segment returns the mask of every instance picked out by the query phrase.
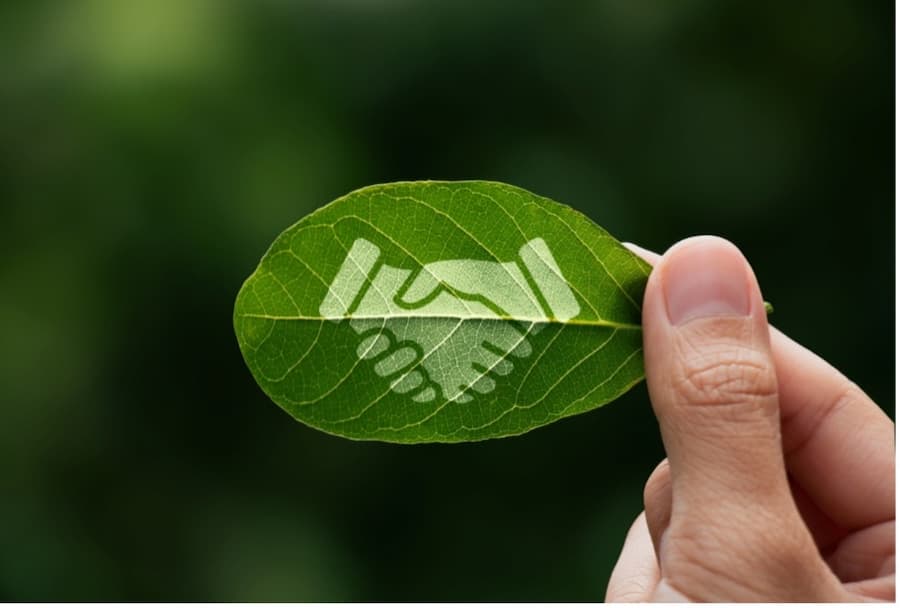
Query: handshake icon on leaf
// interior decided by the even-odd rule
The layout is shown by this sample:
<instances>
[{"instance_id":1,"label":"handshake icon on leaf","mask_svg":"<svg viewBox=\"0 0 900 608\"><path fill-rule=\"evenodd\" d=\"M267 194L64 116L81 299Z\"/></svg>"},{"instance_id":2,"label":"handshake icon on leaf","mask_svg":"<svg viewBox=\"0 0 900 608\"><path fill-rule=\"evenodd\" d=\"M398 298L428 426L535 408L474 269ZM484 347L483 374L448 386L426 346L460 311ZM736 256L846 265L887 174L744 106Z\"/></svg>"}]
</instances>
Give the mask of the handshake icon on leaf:
<instances>
[{"instance_id":1,"label":"handshake icon on leaf","mask_svg":"<svg viewBox=\"0 0 900 608\"><path fill-rule=\"evenodd\" d=\"M580 312L579 305L545 241L536 237L520 247L517 259L505 262L470 259L455 259L432 262L415 269L396 268L383 263L380 247L361 237L354 242L332 282L318 312L332 321L348 320L360 339L356 356L372 362L374 372L388 381L393 392L409 395L414 402L429 403L438 399L466 404L478 394L489 394L496 386L496 378L510 374L515 366L513 359L526 359L533 354L528 337L550 320L568 321Z\"/></svg>"}]
</instances>

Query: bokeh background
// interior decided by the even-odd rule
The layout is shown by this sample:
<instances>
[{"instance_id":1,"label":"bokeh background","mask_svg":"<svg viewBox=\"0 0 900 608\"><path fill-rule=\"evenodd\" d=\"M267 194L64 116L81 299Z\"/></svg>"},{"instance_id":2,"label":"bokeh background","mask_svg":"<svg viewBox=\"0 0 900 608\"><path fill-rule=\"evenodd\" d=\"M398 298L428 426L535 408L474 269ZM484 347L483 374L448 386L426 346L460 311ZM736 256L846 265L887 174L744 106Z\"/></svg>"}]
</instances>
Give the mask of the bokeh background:
<instances>
[{"instance_id":1,"label":"bokeh background","mask_svg":"<svg viewBox=\"0 0 900 608\"><path fill-rule=\"evenodd\" d=\"M516 438L475 444L408 447L340 440L298 425L262 395L244 366L231 330L232 299L276 234L313 209L359 186L392 180L485 178L511 182L578 208L619 237L660 251L688 234L715 233L736 241L752 262L782 329L844 370L894 415L893 5L883 1L823 0L814 3L699 0L540 2L372 0L88 0L76 2L5 1L0 9L0 401L0 600L600 600L626 529L641 508L642 483L663 454L644 386L608 406Z\"/></svg>"}]
</instances>

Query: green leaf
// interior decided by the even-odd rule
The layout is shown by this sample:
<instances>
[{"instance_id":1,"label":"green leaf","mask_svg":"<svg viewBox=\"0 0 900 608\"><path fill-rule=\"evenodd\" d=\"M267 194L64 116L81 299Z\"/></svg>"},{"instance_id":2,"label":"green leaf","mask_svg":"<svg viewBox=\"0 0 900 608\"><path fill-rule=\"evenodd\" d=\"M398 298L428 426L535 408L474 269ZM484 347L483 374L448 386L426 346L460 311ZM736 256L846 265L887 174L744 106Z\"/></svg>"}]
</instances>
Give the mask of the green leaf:
<instances>
[{"instance_id":1,"label":"green leaf","mask_svg":"<svg viewBox=\"0 0 900 608\"><path fill-rule=\"evenodd\" d=\"M570 208L516 187L494 182L427 182L390 183L357 190L312 213L280 235L241 289L235 305L234 325L240 348L252 374L269 397L299 421L326 432L350 438L405 443L471 441L519 434L568 416L588 411L615 399L643 378L640 305L650 267L589 219Z\"/></svg>"}]
</instances>

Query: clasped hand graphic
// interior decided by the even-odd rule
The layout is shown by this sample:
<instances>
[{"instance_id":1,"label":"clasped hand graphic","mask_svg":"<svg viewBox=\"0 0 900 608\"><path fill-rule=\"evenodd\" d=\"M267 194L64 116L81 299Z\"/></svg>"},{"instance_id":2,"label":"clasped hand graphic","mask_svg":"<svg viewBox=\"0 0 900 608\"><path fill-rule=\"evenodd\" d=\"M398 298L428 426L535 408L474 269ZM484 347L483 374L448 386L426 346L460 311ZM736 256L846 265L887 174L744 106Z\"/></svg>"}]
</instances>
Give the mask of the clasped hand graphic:
<instances>
[{"instance_id":1,"label":"clasped hand graphic","mask_svg":"<svg viewBox=\"0 0 900 608\"><path fill-rule=\"evenodd\" d=\"M409 395L414 402L428 403L440 398L462 404L495 389L497 378L508 375L515 368L511 358L525 359L533 353L528 337L550 320L566 321L580 313L580 307L543 238L534 238L519 249L519 259L506 262L466 259L444 260L425 264L415 271L390 266L382 262L380 247L360 237L353 244L331 284L319 310L322 316L333 321L348 320L361 339L357 349L358 358L372 361L375 373L389 381L392 391Z\"/></svg>"}]
</instances>

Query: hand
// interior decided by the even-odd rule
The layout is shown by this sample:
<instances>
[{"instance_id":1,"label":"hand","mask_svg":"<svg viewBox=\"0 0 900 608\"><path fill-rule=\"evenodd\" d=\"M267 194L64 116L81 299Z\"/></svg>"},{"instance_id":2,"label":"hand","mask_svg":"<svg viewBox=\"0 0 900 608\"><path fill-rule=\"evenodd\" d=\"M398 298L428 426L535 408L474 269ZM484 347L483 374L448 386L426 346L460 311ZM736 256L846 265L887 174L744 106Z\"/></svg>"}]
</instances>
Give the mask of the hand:
<instances>
[{"instance_id":1,"label":"hand","mask_svg":"<svg viewBox=\"0 0 900 608\"><path fill-rule=\"evenodd\" d=\"M695 237L678 244L662 256L636 250L655 266L645 293L643 309L644 344L648 388L668 458L651 474L644 492L645 509L632 526L608 585L607 601L836 601L893 600L895 592L894 539L895 499L894 426L890 419L856 386L815 355L768 325L759 288L747 262L732 244L714 237Z\"/></svg>"},{"instance_id":2,"label":"hand","mask_svg":"<svg viewBox=\"0 0 900 608\"><path fill-rule=\"evenodd\" d=\"M372 359L375 373L389 380L392 391L409 395L415 402L429 402L439 398L460 403L469 402L476 393L487 394L495 388L497 379L514 369L510 357L525 358L533 352L526 337L551 317L566 320L578 314L580 308L543 239L534 239L520 248L521 269L517 261L503 262L465 259L431 262L414 271L377 263L381 255L380 248L366 239L356 239L331 285L320 309L321 315L334 320L349 318L351 327L363 337L356 354L362 359ZM529 275L547 302L547 311L533 292L525 273Z\"/></svg>"},{"instance_id":3,"label":"hand","mask_svg":"<svg viewBox=\"0 0 900 608\"><path fill-rule=\"evenodd\" d=\"M466 300L486 303L495 316L531 320L534 324L551 319L567 321L579 314L580 308L569 286L544 240L536 237L518 249L521 266L515 261L504 262L473 260L444 260L426 264L414 279L401 289L400 297L403 307L437 312L454 308ZM547 304L546 310L532 291L525 273L531 277Z\"/></svg>"},{"instance_id":4,"label":"hand","mask_svg":"<svg viewBox=\"0 0 900 608\"><path fill-rule=\"evenodd\" d=\"M364 337L356 352L361 359L373 359L374 371L380 376L389 380L393 391L402 394L409 393L413 401L427 403L439 398L460 403L470 402L476 393L487 394L494 390L497 378L509 374L514 366L509 357L523 358L530 356L532 350L527 338L527 328L505 323L492 323L488 322L464 323L456 319L419 318L380 320L351 319L351 326Z\"/></svg>"}]
</instances>

